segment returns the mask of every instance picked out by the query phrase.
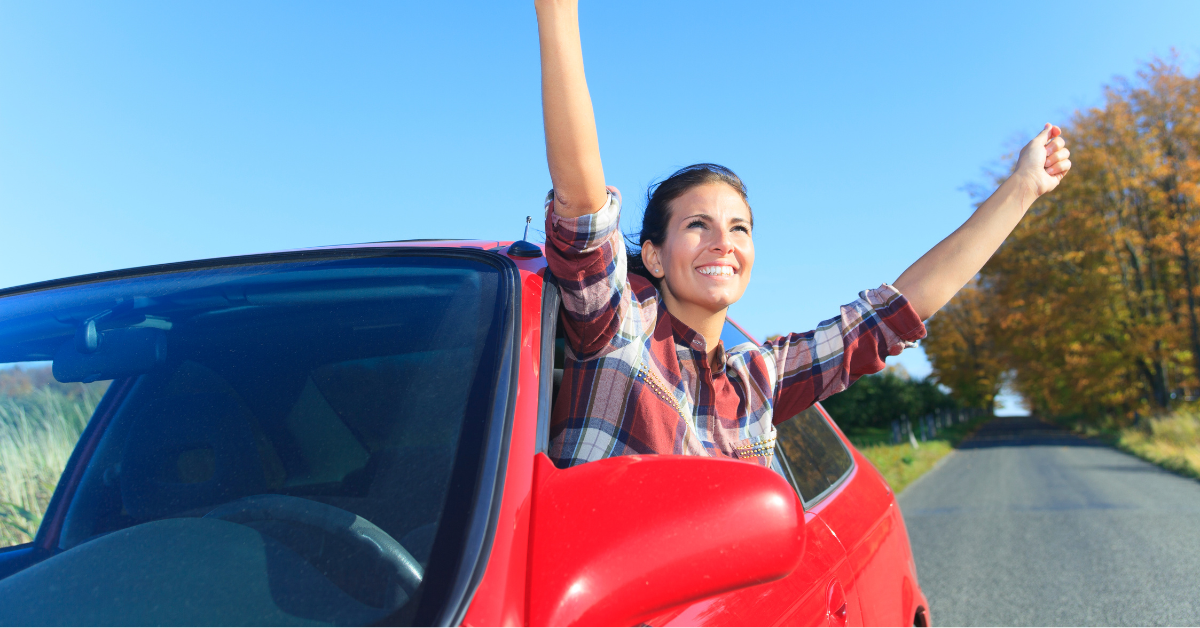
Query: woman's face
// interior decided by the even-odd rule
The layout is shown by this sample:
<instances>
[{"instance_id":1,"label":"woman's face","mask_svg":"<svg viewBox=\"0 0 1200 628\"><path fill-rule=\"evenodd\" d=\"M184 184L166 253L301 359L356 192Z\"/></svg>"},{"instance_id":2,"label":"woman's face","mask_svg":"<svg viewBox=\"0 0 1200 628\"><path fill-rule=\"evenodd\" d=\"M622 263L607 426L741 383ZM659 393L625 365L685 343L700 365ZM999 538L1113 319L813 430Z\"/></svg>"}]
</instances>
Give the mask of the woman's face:
<instances>
[{"instance_id":1,"label":"woman's face","mask_svg":"<svg viewBox=\"0 0 1200 628\"><path fill-rule=\"evenodd\" d=\"M686 306L697 306L714 313L723 309L740 299L749 281L754 258L750 210L739 194L726 183L712 183L693 188L671 202L667 234L661 248L645 242L643 258L652 273L663 279L664 294Z\"/></svg>"}]
</instances>

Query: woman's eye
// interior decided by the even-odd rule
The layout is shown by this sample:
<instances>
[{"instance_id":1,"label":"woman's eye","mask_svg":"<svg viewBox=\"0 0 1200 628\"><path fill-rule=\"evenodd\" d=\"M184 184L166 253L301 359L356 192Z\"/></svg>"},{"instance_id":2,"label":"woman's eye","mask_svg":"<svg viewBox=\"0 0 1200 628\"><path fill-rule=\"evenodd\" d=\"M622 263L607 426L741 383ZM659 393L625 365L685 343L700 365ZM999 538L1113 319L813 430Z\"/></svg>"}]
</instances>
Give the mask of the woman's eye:
<instances>
[{"instance_id":1,"label":"woman's eye","mask_svg":"<svg viewBox=\"0 0 1200 628\"><path fill-rule=\"evenodd\" d=\"M734 227L732 230L735 231L740 231L748 235L750 234L750 229L743 225L739 225Z\"/></svg>"},{"instance_id":2,"label":"woman's eye","mask_svg":"<svg viewBox=\"0 0 1200 628\"><path fill-rule=\"evenodd\" d=\"M687 228L702 227L702 228L706 226L703 221L699 220L695 220L687 224Z\"/></svg>"}]
</instances>

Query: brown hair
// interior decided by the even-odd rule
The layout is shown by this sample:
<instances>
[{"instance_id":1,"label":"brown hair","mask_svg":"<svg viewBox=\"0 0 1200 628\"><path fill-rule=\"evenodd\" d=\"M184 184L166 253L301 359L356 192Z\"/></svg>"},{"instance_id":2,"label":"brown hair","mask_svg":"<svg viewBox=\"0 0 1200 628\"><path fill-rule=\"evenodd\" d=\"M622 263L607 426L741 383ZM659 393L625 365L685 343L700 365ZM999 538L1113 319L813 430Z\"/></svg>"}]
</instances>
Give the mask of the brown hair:
<instances>
[{"instance_id":1,"label":"brown hair","mask_svg":"<svg viewBox=\"0 0 1200 628\"><path fill-rule=\"evenodd\" d=\"M653 276L645 266L641 256L641 245L647 241L661 247L665 241L670 219L670 203L688 191L698 186L715 183L725 183L737 192L749 208L747 189L743 182L732 170L720 165L709 163L701 163L684 167L661 181L652 184L648 189L641 230L636 241L627 235L628 271L647 278L658 288L660 284L660 278ZM753 220L751 211L751 225Z\"/></svg>"}]
</instances>

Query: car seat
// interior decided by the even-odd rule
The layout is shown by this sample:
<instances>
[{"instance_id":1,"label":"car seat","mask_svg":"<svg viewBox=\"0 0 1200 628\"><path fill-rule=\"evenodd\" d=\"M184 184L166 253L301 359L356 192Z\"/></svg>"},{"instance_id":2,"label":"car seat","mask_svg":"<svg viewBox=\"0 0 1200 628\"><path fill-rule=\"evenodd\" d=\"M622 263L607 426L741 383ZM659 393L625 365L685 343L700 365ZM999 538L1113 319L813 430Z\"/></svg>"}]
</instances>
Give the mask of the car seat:
<instances>
[{"instance_id":1,"label":"car seat","mask_svg":"<svg viewBox=\"0 0 1200 628\"><path fill-rule=\"evenodd\" d=\"M239 401L225 394L200 393L168 396L154 400L138 415L126 441L121 462L121 495L125 509L135 520L146 521L196 509L213 506L267 490L263 467L249 422L248 411Z\"/></svg>"}]
</instances>

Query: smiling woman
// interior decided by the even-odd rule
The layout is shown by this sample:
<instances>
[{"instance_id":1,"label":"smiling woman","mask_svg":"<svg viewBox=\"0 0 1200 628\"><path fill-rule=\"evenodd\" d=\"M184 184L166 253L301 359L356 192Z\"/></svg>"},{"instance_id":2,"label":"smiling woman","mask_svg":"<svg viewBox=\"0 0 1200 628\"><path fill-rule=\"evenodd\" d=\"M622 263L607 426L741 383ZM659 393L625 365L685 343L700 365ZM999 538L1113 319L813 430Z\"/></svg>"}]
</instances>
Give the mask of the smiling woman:
<instances>
[{"instance_id":1,"label":"smiling woman","mask_svg":"<svg viewBox=\"0 0 1200 628\"><path fill-rule=\"evenodd\" d=\"M812 331L780 337L760 347L749 343L726 349L720 339L728 307L744 295L754 263L753 218L745 185L730 169L713 164L697 164L678 171L649 190L642 231L630 254L618 230L621 204L619 191L605 185L592 107L584 74L576 0L537 0L547 157L553 188L546 201L547 262L562 284L565 329L568 340L563 384L552 421L550 455L562 467L622 454L670 453L745 459L763 465L772 465L777 423L846 388L860 376L882 370L886 356L895 355L926 335L922 320L932 315L978 272L1038 196L1054 189L1071 166L1060 130L1049 124L1022 150L1015 173L961 227L918 260L892 284L866 291ZM869 245L853 245L848 237L849 255L870 255Z\"/></svg>"},{"instance_id":2,"label":"smiling woman","mask_svg":"<svg viewBox=\"0 0 1200 628\"><path fill-rule=\"evenodd\" d=\"M740 178L730 170L715 164L697 164L680 170L649 189L640 238L631 247L628 258L630 270L647 278L659 289L668 308L686 319L701 319L706 312L722 310L738 300L746 289L754 261L753 220L746 189ZM697 306L703 309L693 315L687 311ZM674 279L670 284L663 281L669 272Z\"/></svg>"}]
</instances>

